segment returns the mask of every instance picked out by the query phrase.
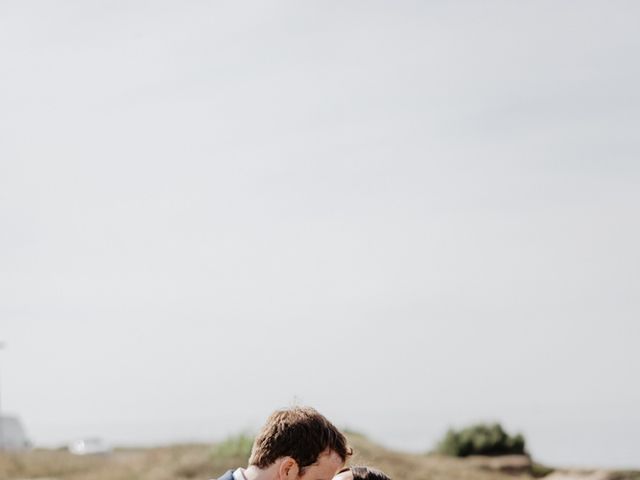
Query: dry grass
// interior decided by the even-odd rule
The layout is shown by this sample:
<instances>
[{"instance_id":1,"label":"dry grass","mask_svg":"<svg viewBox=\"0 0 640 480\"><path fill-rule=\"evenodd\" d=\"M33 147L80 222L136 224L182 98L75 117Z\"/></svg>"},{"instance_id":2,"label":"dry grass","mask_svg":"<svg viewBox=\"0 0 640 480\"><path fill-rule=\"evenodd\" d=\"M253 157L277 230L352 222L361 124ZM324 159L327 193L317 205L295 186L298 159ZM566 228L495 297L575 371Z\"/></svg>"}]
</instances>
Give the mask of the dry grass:
<instances>
[{"instance_id":1,"label":"dry grass","mask_svg":"<svg viewBox=\"0 0 640 480\"><path fill-rule=\"evenodd\" d=\"M204 445L182 445L149 449L134 449L118 450L108 455L77 457L65 451L52 451L38 450L17 454L7 454L0 456L0 478L8 480L44 478L62 480L141 480L200 479L210 478L213 467L224 468L234 459L225 459L221 461L212 457L212 447Z\"/></svg>"},{"instance_id":2,"label":"dry grass","mask_svg":"<svg viewBox=\"0 0 640 480\"><path fill-rule=\"evenodd\" d=\"M109 455L80 457L72 455L65 451L36 450L19 454L0 454L0 480L42 479L67 480L204 480L217 477L230 468L246 465L246 455L234 452L222 454L214 446L197 444L145 449L120 449ZM514 475L488 469L477 461L437 456L418 455L392 451L379 446L358 435L351 435L350 440L356 452L350 463L374 466L384 471L396 480L514 480ZM526 473L519 473L516 480L533 480L532 476Z\"/></svg>"}]
</instances>

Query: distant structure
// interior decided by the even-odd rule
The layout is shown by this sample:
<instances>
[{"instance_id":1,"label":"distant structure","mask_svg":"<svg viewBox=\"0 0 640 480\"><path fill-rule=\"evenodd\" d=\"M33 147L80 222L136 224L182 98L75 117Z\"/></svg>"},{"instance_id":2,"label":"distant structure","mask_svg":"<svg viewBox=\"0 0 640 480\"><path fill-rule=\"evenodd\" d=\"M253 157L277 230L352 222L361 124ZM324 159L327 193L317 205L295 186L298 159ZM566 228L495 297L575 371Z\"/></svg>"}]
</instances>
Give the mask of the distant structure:
<instances>
[{"instance_id":1,"label":"distant structure","mask_svg":"<svg viewBox=\"0 0 640 480\"><path fill-rule=\"evenodd\" d=\"M27 436L24 428L19 418L14 416L0 416L0 450L17 451L29 449L32 445Z\"/></svg>"}]
</instances>

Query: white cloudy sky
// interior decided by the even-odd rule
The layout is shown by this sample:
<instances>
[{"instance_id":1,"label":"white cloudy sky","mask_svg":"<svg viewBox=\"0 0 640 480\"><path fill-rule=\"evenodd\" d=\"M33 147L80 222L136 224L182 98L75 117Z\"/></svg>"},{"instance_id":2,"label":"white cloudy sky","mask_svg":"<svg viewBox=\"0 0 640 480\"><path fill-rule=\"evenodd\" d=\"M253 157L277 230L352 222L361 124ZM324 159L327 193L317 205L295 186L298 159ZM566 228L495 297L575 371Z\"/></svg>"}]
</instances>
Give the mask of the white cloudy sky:
<instances>
[{"instance_id":1,"label":"white cloudy sky","mask_svg":"<svg viewBox=\"0 0 640 480\"><path fill-rule=\"evenodd\" d=\"M639 466L640 378L640 216L640 93L640 3L633 1L362 1L356 2L4 1L0 8L0 336L8 345L0 356L3 410L20 415L37 444L54 444L91 433L120 443L153 443L193 439L212 440L243 428L256 428L271 409L297 401L316 406L338 424L361 430L387 445L415 450L429 449L448 426L492 418L525 433L535 457L560 464Z\"/></svg>"}]
</instances>

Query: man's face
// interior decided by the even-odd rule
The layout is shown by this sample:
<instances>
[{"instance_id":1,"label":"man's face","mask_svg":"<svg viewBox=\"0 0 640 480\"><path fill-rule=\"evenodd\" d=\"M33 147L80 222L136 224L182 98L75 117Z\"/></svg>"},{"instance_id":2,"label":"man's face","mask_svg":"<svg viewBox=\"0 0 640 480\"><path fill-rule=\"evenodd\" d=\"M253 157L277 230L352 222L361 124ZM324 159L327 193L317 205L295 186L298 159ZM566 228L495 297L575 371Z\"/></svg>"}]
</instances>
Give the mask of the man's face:
<instances>
[{"instance_id":1,"label":"man's face","mask_svg":"<svg viewBox=\"0 0 640 480\"><path fill-rule=\"evenodd\" d=\"M304 470L303 474L298 476L300 480L331 480L340 469L344 467L344 462L336 452L332 451L328 451L322 453L314 464L307 466Z\"/></svg>"}]
</instances>

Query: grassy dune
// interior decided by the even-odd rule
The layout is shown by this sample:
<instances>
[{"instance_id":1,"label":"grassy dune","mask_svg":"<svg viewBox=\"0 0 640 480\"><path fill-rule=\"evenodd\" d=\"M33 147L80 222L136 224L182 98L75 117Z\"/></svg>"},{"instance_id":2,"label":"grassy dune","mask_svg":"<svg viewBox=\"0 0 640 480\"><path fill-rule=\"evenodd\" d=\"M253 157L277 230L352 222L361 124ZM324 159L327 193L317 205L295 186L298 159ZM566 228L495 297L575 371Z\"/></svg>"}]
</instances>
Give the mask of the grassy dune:
<instances>
[{"instance_id":1,"label":"grassy dune","mask_svg":"<svg viewBox=\"0 0 640 480\"><path fill-rule=\"evenodd\" d=\"M203 480L217 477L228 469L247 465L247 443L237 439L216 446L195 444L145 449L120 449L109 455L78 457L64 451L38 450L17 454L0 454L0 479L6 480L43 479L70 480L150 480L188 479ZM351 435L350 440L356 452L351 463L375 466L386 472L395 480L514 480L515 475L521 480L534 479L530 471L521 471L516 474L499 471L482 459L458 459L439 456L410 454L392 451L375 444L360 435Z\"/></svg>"}]
</instances>

